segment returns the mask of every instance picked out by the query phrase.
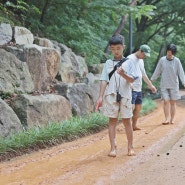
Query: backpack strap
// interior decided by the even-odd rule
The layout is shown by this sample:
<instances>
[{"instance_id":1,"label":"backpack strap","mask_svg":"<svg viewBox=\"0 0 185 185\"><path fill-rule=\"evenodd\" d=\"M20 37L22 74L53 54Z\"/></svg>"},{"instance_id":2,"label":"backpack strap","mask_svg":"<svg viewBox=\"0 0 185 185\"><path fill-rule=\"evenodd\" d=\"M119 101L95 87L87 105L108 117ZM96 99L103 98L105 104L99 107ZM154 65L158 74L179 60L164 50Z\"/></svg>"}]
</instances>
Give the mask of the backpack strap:
<instances>
[{"instance_id":1,"label":"backpack strap","mask_svg":"<svg viewBox=\"0 0 185 185\"><path fill-rule=\"evenodd\" d=\"M116 71L118 66L119 68L123 63L124 62L129 58L124 58L122 59L115 65L113 69L109 74L109 81L110 79L115 71Z\"/></svg>"}]
</instances>

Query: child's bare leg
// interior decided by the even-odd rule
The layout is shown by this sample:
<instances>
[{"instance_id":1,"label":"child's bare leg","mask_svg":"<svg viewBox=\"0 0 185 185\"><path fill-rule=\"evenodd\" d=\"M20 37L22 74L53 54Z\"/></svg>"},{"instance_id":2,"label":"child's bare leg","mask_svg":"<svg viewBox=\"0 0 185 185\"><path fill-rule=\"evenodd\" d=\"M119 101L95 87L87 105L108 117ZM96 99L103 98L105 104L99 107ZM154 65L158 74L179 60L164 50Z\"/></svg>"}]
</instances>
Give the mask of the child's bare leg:
<instances>
[{"instance_id":1,"label":"child's bare leg","mask_svg":"<svg viewBox=\"0 0 185 185\"><path fill-rule=\"evenodd\" d=\"M137 127L136 123L137 125L137 121L139 117L142 106L141 104L137 104L134 106L133 113L132 122L132 126L134 131L137 130L142 130L138 127Z\"/></svg>"},{"instance_id":2,"label":"child's bare leg","mask_svg":"<svg viewBox=\"0 0 185 185\"><path fill-rule=\"evenodd\" d=\"M117 120L118 122L117 118L109 118L109 137L111 148L111 152L110 150L109 156L115 157L116 155L116 140L115 142L116 134L116 130Z\"/></svg>"},{"instance_id":3,"label":"child's bare leg","mask_svg":"<svg viewBox=\"0 0 185 185\"><path fill-rule=\"evenodd\" d=\"M128 142L128 155L131 156L135 155L133 147L133 130L131 120L132 119L128 118L126 119L122 119L123 125L124 123L127 138Z\"/></svg>"}]
</instances>

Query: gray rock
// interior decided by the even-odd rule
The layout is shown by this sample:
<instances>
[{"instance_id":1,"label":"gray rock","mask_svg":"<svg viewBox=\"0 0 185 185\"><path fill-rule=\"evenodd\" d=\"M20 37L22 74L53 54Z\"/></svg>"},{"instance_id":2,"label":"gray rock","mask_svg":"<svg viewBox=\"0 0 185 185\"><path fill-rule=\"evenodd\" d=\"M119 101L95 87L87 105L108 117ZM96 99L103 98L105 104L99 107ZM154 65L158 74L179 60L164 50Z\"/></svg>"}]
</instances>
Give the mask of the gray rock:
<instances>
[{"instance_id":1,"label":"gray rock","mask_svg":"<svg viewBox=\"0 0 185 185\"><path fill-rule=\"evenodd\" d=\"M34 85L33 87L33 83L27 64L24 62L22 62L15 57L16 56L8 52L3 49L0 49L0 91L15 93L28 93L33 91Z\"/></svg>"},{"instance_id":2,"label":"gray rock","mask_svg":"<svg viewBox=\"0 0 185 185\"><path fill-rule=\"evenodd\" d=\"M72 84L81 82L84 78L88 72L88 68L84 58L75 54L71 49L66 46L62 44L58 44L59 49L60 47L61 55L61 63L59 71L59 74L61 77L62 82Z\"/></svg>"},{"instance_id":3,"label":"gray rock","mask_svg":"<svg viewBox=\"0 0 185 185\"><path fill-rule=\"evenodd\" d=\"M14 132L16 132L22 130L22 126L20 121L19 119L10 106L4 101L0 98L0 137L6 137L10 135Z\"/></svg>"},{"instance_id":4,"label":"gray rock","mask_svg":"<svg viewBox=\"0 0 185 185\"><path fill-rule=\"evenodd\" d=\"M72 111L74 115L82 116L94 112L94 106L92 94L91 94L90 90L86 84L82 83L77 83L79 84L74 84L73 86L69 88L68 95L68 99L69 97L72 107Z\"/></svg>"},{"instance_id":5,"label":"gray rock","mask_svg":"<svg viewBox=\"0 0 185 185\"><path fill-rule=\"evenodd\" d=\"M14 35L13 33L14 40L15 38L15 43L19 45L32 44L33 44L34 38L32 33L27 28L23 27L15 26L13 29Z\"/></svg>"},{"instance_id":6,"label":"gray rock","mask_svg":"<svg viewBox=\"0 0 185 185\"><path fill-rule=\"evenodd\" d=\"M72 114L70 104L68 100L62 96L53 94L44 95L34 96L24 94L16 97L12 104L12 107L15 112L19 118L22 124L27 127L32 127L36 125L38 125L42 126L46 125L50 122L53 122L58 123L62 121L70 118Z\"/></svg>"},{"instance_id":7,"label":"gray rock","mask_svg":"<svg viewBox=\"0 0 185 185\"><path fill-rule=\"evenodd\" d=\"M34 37L34 44L36 44L40 46L45 47L54 48L54 44L48 39L46 38Z\"/></svg>"},{"instance_id":8,"label":"gray rock","mask_svg":"<svg viewBox=\"0 0 185 185\"><path fill-rule=\"evenodd\" d=\"M17 46L3 46L3 50L4 49L9 52L15 55L20 61L25 62L24 54L23 51L23 47L21 46L15 45Z\"/></svg>"},{"instance_id":9,"label":"gray rock","mask_svg":"<svg viewBox=\"0 0 185 185\"><path fill-rule=\"evenodd\" d=\"M31 45L26 45L24 46L24 50L25 60L29 68L30 73L32 77L34 84L34 88L37 90L47 91L49 85L55 81L55 78L58 73L60 65L60 55L58 51L56 49L52 48L41 47L37 45L33 44Z\"/></svg>"},{"instance_id":10,"label":"gray rock","mask_svg":"<svg viewBox=\"0 0 185 185\"><path fill-rule=\"evenodd\" d=\"M12 26L11 28L10 24L2 23L0 23L0 45L4 45L8 43L12 40Z\"/></svg>"}]
</instances>

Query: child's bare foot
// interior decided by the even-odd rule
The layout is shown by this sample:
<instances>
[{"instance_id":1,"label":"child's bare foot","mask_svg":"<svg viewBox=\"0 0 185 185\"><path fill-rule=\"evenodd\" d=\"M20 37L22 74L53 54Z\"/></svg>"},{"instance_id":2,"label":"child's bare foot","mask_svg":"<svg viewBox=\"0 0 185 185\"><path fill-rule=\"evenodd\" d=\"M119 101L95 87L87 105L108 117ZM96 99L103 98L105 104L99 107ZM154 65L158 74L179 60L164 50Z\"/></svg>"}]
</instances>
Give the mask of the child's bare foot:
<instances>
[{"instance_id":1,"label":"child's bare foot","mask_svg":"<svg viewBox=\"0 0 185 185\"><path fill-rule=\"evenodd\" d=\"M111 157L116 157L116 150L114 149L115 150L111 150L109 154L107 155Z\"/></svg>"},{"instance_id":2,"label":"child's bare foot","mask_svg":"<svg viewBox=\"0 0 185 185\"><path fill-rule=\"evenodd\" d=\"M169 120L165 120L162 124L164 125L168 125L170 123Z\"/></svg>"},{"instance_id":3,"label":"child's bare foot","mask_svg":"<svg viewBox=\"0 0 185 185\"><path fill-rule=\"evenodd\" d=\"M166 125L170 124L168 123L170 122L164 122L161 124Z\"/></svg>"},{"instance_id":4,"label":"child's bare foot","mask_svg":"<svg viewBox=\"0 0 185 185\"><path fill-rule=\"evenodd\" d=\"M134 156L135 154L134 149L129 149L128 152L128 156Z\"/></svg>"},{"instance_id":5,"label":"child's bare foot","mask_svg":"<svg viewBox=\"0 0 185 185\"><path fill-rule=\"evenodd\" d=\"M141 130L141 128L135 127L133 127L133 131Z\"/></svg>"}]
</instances>

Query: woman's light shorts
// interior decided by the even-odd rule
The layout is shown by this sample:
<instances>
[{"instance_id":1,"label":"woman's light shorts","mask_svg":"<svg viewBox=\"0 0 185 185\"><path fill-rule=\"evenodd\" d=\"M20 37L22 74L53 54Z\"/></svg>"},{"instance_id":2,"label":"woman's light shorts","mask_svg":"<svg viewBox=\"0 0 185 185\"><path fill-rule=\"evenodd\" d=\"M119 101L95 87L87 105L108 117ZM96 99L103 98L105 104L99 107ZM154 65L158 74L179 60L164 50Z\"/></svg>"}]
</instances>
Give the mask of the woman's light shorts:
<instances>
[{"instance_id":1,"label":"woman's light shorts","mask_svg":"<svg viewBox=\"0 0 185 185\"><path fill-rule=\"evenodd\" d=\"M116 94L109 94L111 95L107 95L104 97L103 104L102 108L100 110L102 114L108 117L113 118L118 118L119 115L122 118L131 118L133 114L132 112L132 108L131 99L123 98L122 96L120 103L116 102Z\"/></svg>"},{"instance_id":2,"label":"woman's light shorts","mask_svg":"<svg viewBox=\"0 0 185 185\"><path fill-rule=\"evenodd\" d=\"M179 89L167 89L161 88L161 98L164 100L176 100L181 99L181 97L179 93Z\"/></svg>"}]
</instances>

